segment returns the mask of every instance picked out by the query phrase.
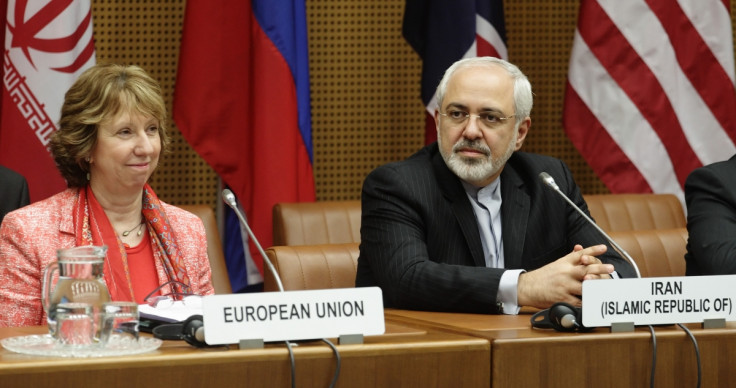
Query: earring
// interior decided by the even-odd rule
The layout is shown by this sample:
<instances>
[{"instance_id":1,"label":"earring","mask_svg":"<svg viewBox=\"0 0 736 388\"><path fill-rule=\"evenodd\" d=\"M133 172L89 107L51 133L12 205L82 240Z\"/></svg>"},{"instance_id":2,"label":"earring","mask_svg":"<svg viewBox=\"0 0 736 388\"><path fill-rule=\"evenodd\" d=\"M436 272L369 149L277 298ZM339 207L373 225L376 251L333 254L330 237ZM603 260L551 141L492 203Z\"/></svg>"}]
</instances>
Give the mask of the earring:
<instances>
[{"instance_id":1,"label":"earring","mask_svg":"<svg viewBox=\"0 0 736 388\"><path fill-rule=\"evenodd\" d=\"M87 181L90 181L90 173L91 172L87 171L86 176ZM90 161L90 158L91 157L87 156L86 155L85 160L89 165Z\"/></svg>"}]
</instances>

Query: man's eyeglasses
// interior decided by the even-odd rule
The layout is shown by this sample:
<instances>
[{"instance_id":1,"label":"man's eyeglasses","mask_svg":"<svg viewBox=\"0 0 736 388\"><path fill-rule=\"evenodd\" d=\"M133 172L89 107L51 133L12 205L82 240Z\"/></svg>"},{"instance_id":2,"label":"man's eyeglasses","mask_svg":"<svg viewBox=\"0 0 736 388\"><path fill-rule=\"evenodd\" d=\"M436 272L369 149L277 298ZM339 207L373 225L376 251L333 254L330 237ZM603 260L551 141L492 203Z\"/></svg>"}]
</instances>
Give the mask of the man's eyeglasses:
<instances>
[{"instance_id":1,"label":"man's eyeglasses","mask_svg":"<svg viewBox=\"0 0 736 388\"><path fill-rule=\"evenodd\" d=\"M455 109L451 109L446 112L440 112L439 114L447 118L452 124L459 125L466 123L471 117L476 117L481 125L487 128L494 128L507 120L516 117L512 115L504 117L495 112L483 112L477 115L464 111Z\"/></svg>"},{"instance_id":2,"label":"man's eyeglasses","mask_svg":"<svg viewBox=\"0 0 736 388\"><path fill-rule=\"evenodd\" d=\"M201 306L201 296L192 293L191 288L189 285L176 281L170 281L161 285L155 289L144 298L144 302L150 306L156 308L169 308L175 305L175 302L179 302L184 305L190 307L196 307ZM165 286L170 286L173 292L157 295ZM177 288L182 291L176 291Z\"/></svg>"}]
</instances>

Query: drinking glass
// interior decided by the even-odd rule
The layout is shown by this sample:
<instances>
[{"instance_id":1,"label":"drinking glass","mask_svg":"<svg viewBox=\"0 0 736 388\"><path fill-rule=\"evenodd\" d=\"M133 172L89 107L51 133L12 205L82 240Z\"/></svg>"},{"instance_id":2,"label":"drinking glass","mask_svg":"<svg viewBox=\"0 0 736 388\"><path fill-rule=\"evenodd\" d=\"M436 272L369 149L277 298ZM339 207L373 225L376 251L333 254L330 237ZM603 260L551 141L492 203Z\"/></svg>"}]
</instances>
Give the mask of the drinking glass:
<instances>
[{"instance_id":1,"label":"drinking glass","mask_svg":"<svg viewBox=\"0 0 736 388\"><path fill-rule=\"evenodd\" d=\"M72 346L87 346L92 345L95 341L95 314L93 306L89 303L73 302L67 303L59 303L56 307L56 329L53 335L59 344Z\"/></svg>"},{"instance_id":2,"label":"drinking glass","mask_svg":"<svg viewBox=\"0 0 736 388\"><path fill-rule=\"evenodd\" d=\"M139 337L139 318L138 305L134 302L113 301L103 304L102 315L102 328L100 334L100 342L102 346L106 346L113 340L119 345L125 346L137 344Z\"/></svg>"}]
</instances>

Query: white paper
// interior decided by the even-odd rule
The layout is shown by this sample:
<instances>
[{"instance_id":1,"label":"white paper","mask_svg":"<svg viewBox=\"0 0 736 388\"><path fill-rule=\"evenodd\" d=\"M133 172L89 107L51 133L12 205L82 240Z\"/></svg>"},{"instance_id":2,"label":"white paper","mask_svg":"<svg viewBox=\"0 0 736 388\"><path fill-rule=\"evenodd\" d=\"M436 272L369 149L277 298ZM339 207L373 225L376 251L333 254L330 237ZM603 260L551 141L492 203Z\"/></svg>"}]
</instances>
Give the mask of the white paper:
<instances>
[{"instance_id":1,"label":"white paper","mask_svg":"<svg viewBox=\"0 0 736 388\"><path fill-rule=\"evenodd\" d=\"M180 301L175 301L171 306L164 308L155 308L147 304L143 304L139 305L139 311L140 317L149 319L167 322L177 322L184 321L192 315L202 315L202 310L201 305L194 306L186 305Z\"/></svg>"}]
</instances>

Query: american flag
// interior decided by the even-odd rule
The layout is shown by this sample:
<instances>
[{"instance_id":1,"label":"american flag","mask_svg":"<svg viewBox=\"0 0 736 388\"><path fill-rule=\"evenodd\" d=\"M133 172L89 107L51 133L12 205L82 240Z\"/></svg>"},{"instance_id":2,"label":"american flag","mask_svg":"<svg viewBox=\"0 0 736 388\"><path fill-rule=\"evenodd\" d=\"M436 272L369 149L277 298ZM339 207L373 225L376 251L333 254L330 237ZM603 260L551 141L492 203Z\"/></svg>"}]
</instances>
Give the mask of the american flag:
<instances>
[{"instance_id":1,"label":"american flag","mask_svg":"<svg viewBox=\"0 0 736 388\"><path fill-rule=\"evenodd\" d=\"M421 86L421 98L427 110L425 140L427 144L436 140L436 129L433 118L435 107L434 92L445 70L456 61L463 58L481 56L494 56L504 59L508 58L502 0L407 0L403 22L403 36L422 59L423 63Z\"/></svg>"},{"instance_id":2,"label":"american flag","mask_svg":"<svg viewBox=\"0 0 736 388\"><path fill-rule=\"evenodd\" d=\"M683 184L688 174L699 166L727 159L736 153L736 93L734 87L734 59L729 0L581 0L578 24L574 37L564 104L563 125L571 140L604 183L613 193L636 192L674 193L683 199Z\"/></svg>"}]
</instances>

